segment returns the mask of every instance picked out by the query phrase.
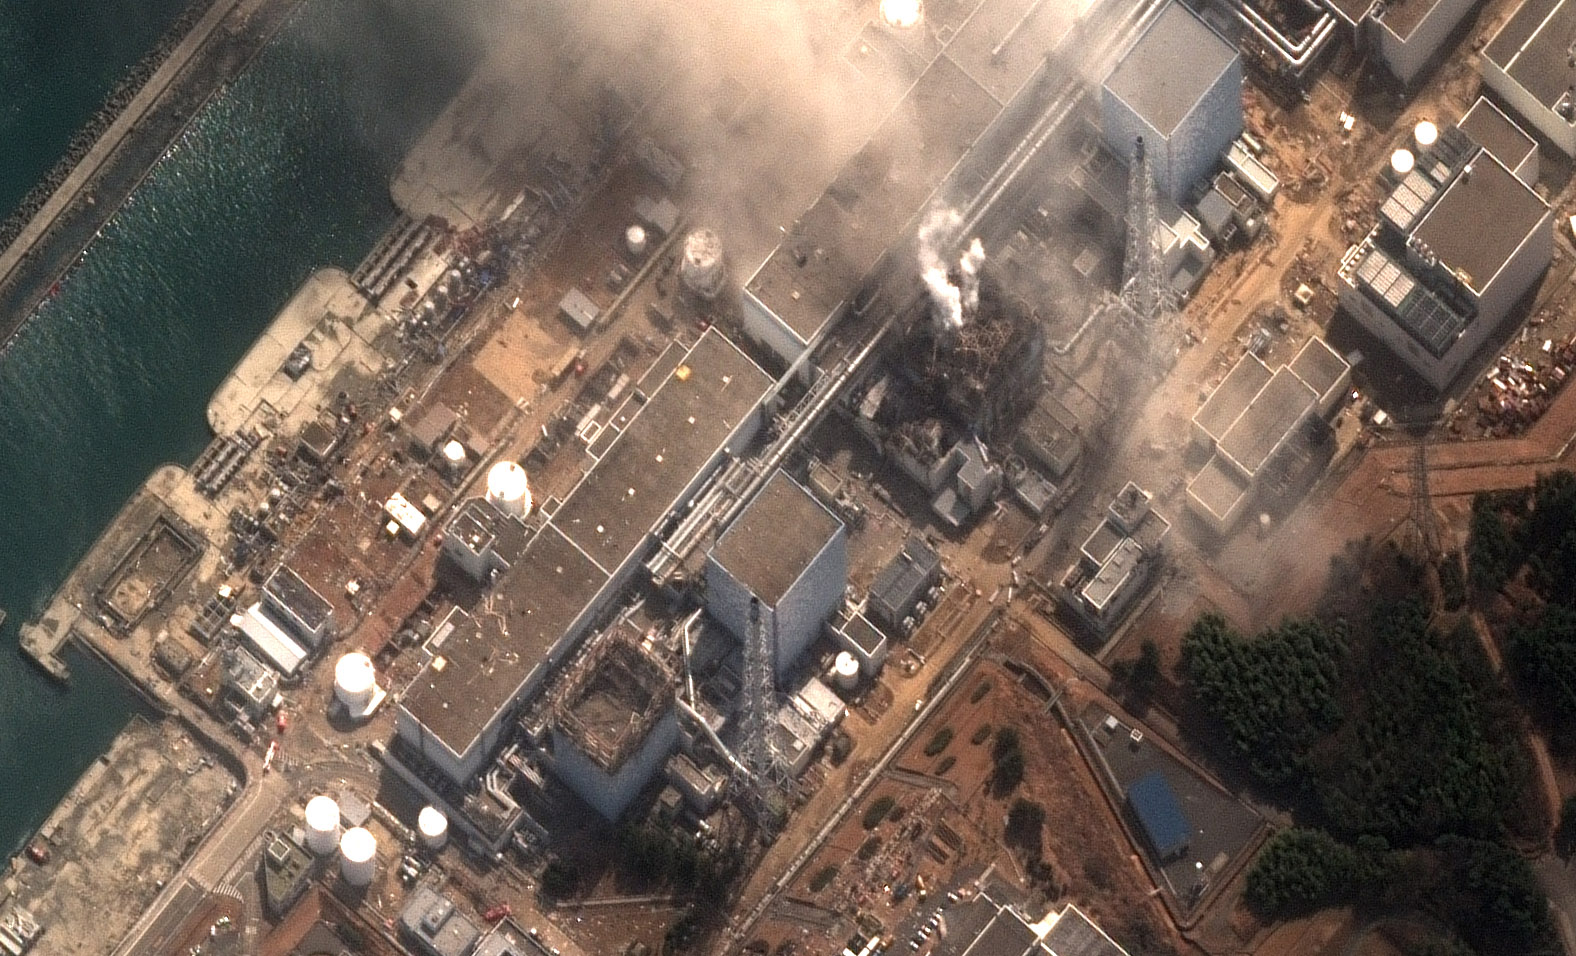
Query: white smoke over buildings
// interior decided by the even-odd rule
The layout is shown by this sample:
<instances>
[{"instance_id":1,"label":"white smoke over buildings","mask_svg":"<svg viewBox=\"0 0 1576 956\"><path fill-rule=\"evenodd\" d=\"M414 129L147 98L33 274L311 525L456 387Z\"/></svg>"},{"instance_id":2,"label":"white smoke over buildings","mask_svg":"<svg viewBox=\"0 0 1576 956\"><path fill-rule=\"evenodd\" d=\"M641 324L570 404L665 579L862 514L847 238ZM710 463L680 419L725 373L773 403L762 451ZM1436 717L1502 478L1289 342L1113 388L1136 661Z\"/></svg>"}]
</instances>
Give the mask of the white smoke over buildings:
<instances>
[{"instance_id":1,"label":"white smoke over buildings","mask_svg":"<svg viewBox=\"0 0 1576 956\"><path fill-rule=\"evenodd\" d=\"M918 256L920 272L931 299L933 318L941 331L956 331L962 328L977 310L979 290L979 270L985 258L983 246L977 237L972 240L957 264L955 272L949 269L942 252L951 246L962 223L962 216L954 209L935 209L928 214L920 227L918 237Z\"/></svg>"}]
</instances>

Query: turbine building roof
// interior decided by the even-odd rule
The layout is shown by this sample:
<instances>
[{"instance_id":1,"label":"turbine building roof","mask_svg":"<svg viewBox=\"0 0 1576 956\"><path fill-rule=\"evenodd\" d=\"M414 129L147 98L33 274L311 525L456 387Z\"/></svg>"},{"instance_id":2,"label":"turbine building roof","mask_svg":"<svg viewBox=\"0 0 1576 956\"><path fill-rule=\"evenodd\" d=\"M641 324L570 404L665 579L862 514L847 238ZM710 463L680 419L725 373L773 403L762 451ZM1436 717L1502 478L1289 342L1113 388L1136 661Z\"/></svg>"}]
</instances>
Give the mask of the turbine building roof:
<instances>
[{"instance_id":1,"label":"turbine building roof","mask_svg":"<svg viewBox=\"0 0 1576 956\"><path fill-rule=\"evenodd\" d=\"M1571 0L1526 0L1487 45L1483 54L1546 108L1553 109L1576 83L1576 68L1569 63L1572 45L1576 43L1576 3Z\"/></svg>"},{"instance_id":2,"label":"turbine building roof","mask_svg":"<svg viewBox=\"0 0 1576 956\"><path fill-rule=\"evenodd\" d=\"M587 623L583 619L626 562L760 402L772 380L721 333L712 328L674 364L644 403L630 402L628 415L613 423L622 430L494 588L482 614L456 616L453 631L429 645L436 657L408 687L401 706L456 754L464 754L566 637Z\"/></svg>"}]
</instances>

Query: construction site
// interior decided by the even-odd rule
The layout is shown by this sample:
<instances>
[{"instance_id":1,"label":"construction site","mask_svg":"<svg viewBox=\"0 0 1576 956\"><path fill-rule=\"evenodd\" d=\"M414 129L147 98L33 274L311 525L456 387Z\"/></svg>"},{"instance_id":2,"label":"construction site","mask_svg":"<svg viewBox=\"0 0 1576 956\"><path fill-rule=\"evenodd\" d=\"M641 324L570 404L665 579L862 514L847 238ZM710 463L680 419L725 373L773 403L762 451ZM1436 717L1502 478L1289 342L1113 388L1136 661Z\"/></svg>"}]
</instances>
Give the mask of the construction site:
<instances>
[{"instance_id":1,"label":"construction site","mask_svg":"<svg viewBox=\"0 0 1576 956\"><path fill-rule=\"evenodd\" d=\"M724 56L697 73L687 63L700 42L668 10L624 31L618 11L528 2L542 39L494 52L407 158L390 189L403 217L357 268L313 274L211 399L212 444L191 464L154 473L22 637L27 654L62 681L68 647L96 654L128 679L151 708L68 804L97 807L109 773L158 815L101 847L117 808L55 820L0 883L0 944L15 953L415 953L442 956L661 952L1109 956L1163 953L1402 952L1348 912L1272 926L1242 910L1243 871L1287 814L1260 801L1184 721L1174 692L1134 714L1113 689L1112 669L1150 642L1170 675L1184 630L1209 610L1250 631L1311 610L1350 539L1388 540L1425 512L1435 553L1459 548L1470 493L1509 486L1568 454L1576 401L1559 389L1576 360L1576 315L1559 292L1572 273L1570 157L1515 65L1548 39L1524 21L1549 0L1361 4L1338 0L949 0L771 4L733 25L751 43L802 30L790 93L858 103L837 119L789 108L755 67ZM110 891L76 870L94 857L125 864L116 926L71 910ZM783 114L789 137L826 133L827 150L796 165L769 129ZM148 735L178 739L148 768Z\"/></svg>"}]
</instances>

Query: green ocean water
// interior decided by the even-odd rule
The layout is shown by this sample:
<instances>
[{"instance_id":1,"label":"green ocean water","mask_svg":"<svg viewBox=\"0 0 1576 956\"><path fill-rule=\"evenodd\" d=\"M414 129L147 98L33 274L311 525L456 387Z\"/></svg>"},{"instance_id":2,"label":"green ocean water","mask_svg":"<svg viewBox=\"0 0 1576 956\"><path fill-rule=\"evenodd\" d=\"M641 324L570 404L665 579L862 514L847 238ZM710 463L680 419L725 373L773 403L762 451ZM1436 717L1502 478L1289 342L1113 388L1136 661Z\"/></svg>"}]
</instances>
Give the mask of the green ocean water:
<instances>
[{"instance_id":1,"label":"green ocean water","mask_svg":"<svg viewBox=\"0 0 1576 956\"><path fill-rule=\"evenodd\" d=\"M35 615L137 485L162 462L190 463L209 438L203 409L216 386L301 282L321 265L353 266L395 218L387 186L400 158L458 88L475 58L475 39L455 23L453 0L305 0L256 61L198 113L140 187L81 256L55 295L40 306L0 358L0 604L10 615L0 632L0 851L17 848L124 724L136 706L133 695L93 661L75 656L71 688L55 687L16 651L17 626ZM135 21L146 45L161 31L141 27L157 10L172 18L183 4L174 0L90 4L82 0L3 0L0 4L0 83L25 75L44 100L57 92L42 70L78 61L38 48L53 43L74 51L72 35L43 30L36 21L66 7L107 37ZM45 104L4 116L0 132L60 126L62 144L74 129ZM0 209L30 186L21 159L0 178ZM35 178L54 160L32 156ZM122 65L141 54L128 42ZM98 100L83 92L88 115Z\"/></svg>"}]
</instances>

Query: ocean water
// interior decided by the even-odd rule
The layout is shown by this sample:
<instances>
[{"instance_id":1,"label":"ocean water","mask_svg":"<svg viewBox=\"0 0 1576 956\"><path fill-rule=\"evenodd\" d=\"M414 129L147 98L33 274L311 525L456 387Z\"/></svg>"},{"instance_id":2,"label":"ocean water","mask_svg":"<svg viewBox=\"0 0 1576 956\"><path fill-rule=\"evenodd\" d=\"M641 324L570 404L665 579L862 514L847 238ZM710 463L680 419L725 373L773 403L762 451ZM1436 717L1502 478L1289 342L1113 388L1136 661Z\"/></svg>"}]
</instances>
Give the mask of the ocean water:
<instances>
[{"instance_id":1,"label":"ocean water","mask_svg":"<svg viewBox=\"0 0 1576 956\"><path fill-rule=\"evenodd\" d=\"M18 847L135 710L134 696L90 660L75 656L71 688L50 684L15 648L18 624L34 616L135 488L162 462L190 463L209 439L203 410L214 389L300 283L319 265L354 266L395 217L387 186L400 158L458 88L475 59L474 41L442 0L305 0L257 60L197 114L143 183L79 259L55 295L40 306L0 361L0 603L10 614L0 633L0 851Z\"/></svg>"},{"instance_id":2,"label":"ocean water","mask_svg":"<svg viewBox=\"0 0 1576 956\"><path fill-rule=\"evenodd\" d=\"M88 121L126 71L151 48L191 0L5 0L0 3L0 137L0 217L12 210L21 198L57 161L78 129Z\"/></svg>"}]
</instances>

